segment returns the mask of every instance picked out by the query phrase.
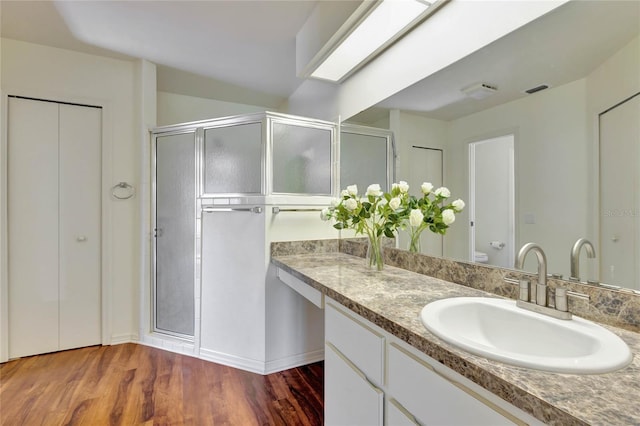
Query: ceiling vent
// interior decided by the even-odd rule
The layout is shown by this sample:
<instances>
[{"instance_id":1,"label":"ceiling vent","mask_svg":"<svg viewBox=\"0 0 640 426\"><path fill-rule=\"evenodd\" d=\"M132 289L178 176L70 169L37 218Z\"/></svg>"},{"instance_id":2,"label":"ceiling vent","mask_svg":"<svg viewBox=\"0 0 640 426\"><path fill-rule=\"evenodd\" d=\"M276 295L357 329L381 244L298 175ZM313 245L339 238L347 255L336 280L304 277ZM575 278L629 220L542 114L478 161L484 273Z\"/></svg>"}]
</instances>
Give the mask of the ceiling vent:
<instances>
[{"instance_id":1,"label":"ceiling vent","mask_svg":"<svg viewBox=\"0 0 640 426\"><path fill-rule=\"evenodd\" d=\"M549 88L549 86L545 84L543 84L536 87L526 90L525 91L526 93L531 94L535 93L539 91L545 90L545 89Z\"/></svg>"},{"instance_id":2,"label":"ceiling vent","mask_svg":"<svg viewBox=\"0 0 640 426\"><path fill-rule=\"evenodd\" d=\"M497 87L486 83L475 83L460 90L466 95L466 96L478 100L486 98L497 92Z\"/></svg>"}]
</instances>

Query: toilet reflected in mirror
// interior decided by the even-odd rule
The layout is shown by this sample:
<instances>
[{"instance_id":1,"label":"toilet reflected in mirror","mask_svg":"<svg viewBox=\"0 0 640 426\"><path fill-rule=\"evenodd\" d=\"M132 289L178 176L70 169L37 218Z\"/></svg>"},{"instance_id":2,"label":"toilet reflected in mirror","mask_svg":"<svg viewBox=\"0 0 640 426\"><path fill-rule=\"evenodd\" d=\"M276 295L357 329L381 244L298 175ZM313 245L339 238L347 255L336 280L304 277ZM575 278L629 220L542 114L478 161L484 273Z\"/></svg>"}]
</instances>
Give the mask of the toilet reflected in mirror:
<instances>
[{"instance_id":1,"label":"toilet reflected in mirror","mask_svg":"<svg viewBox=\"0 0 640 426\"><path fill-rule=\"evenodd\" d=\"M480 251L474 251L474 262L477 263L488 263L489 259L488 254Z\"/></svg>"}]
</instances>

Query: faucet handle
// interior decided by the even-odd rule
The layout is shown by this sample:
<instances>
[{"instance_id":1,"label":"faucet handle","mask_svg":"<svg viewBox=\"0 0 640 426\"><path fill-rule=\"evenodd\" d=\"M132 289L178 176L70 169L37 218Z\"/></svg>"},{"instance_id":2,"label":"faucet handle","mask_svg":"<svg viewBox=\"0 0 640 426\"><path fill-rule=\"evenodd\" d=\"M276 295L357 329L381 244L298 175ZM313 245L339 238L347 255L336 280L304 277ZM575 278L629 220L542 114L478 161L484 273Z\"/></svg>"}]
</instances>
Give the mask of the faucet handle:
<instances>
[{"instance_id":1,"label":"faucet handle","mask_svg":"<svg viewBox=\"0 0 640 426\"><path fill-rule=\"evenodd\" d=\"M519 299L527 302L529 301L531 284L529 280L526 280L523 279L519 280Z\"/></svg>"},{"instance_id":2,"label":"faucet handle","mask_svg":"<svg viewBox=\"0 0 640 426\"><path fill-rule=\"evenodd\" d=\"M560 311L567 312L568 310L568 298L567 289L562 287L558 287L555 291L555 309Z\"/></svg>"},{"instance_id":3,"label":"faucet handle","mask_svg":"<svg viewBox=\"0 0 640 426\"><path fill-rule=\"evenodd\" d=\"M536 304L542 306L546 307L547 305L547 285L538 282L536 285Z\"/></svg>"}]
</instances>

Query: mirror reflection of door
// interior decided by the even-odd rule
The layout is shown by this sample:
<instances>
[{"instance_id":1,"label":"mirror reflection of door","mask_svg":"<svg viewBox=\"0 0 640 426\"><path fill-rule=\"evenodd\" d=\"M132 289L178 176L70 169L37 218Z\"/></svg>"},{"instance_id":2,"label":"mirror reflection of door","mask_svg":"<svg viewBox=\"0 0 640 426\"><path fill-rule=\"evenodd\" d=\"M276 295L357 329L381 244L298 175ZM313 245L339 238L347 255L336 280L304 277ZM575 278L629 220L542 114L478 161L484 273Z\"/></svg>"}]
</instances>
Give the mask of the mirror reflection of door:
<instances>
[{"instance_id":1,"label":"mirror reflection of door","mask_svg":"<svg viewBox=\"0 0 640 426\"><path fill-rule=\"evenodd\" d=\"M469 145L470 189L470 258L474 262L491 264L497 266L512 268L514 264L515 252L514 173L514 134L474 142Z\"/></svg>"},{"instance_id":2,"label":"mirror reflection of door","mask_svg":"<svg viewBox=\"0 0 640 426\"><path fill-rule=\"evenodd\" d=\"M428 182L432 183L435 189L443 185L443 151L439 149L413 145L411 149L410 156L411 160L410 165L409 176L407 182L410 187L409 193L417 197L422 197L421 186L423 182ZM421 233L420 248L422 253L434 256L443 256L443 237L427 230ZM408 233L400 232L400 247L404 249L408 249L409 245Z\"/></svg>"},{"instance_id":3,"label":"mirror reflection of door","mask_svg":"<svg viewBox=\"0 0 640 426\"><path fill-rule=\"evenodd\" d=\"M639 168L640 160L640 92L632 97L601 114L599 118L600 134L600 253L596 252L600 259L600 281L607 283L612 283L634 289L640 289L640 266L638 260L640 253L640 176Z\"/></svg>"}]
</instances>

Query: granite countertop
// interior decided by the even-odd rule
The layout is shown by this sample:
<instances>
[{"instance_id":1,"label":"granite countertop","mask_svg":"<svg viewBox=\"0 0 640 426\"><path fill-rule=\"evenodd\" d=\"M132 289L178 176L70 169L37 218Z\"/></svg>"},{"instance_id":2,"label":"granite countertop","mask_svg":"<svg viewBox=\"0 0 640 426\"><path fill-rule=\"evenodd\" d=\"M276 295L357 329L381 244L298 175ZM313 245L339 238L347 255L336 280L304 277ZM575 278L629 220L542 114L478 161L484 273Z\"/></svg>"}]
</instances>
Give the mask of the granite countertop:
<instances>
[{"instance_id":1,"label":"granite countertop","mask_svg":"<svg viewBox=\"0 0 640 426\"><path fill-rule=\"evenodd\" d=\"M362 258L338 252L285 255L272 257L272 263L290 273L348 308L507 401L546 423L554 425L640 425L640 357L640 334L602 324L606 328L622 338L629 346L635 356L629 366L612 373L592 375L559 374L512 366L470 354L447 343L427 331L420 321L419 314L426 303L445 298L464 296L478 296L499 297L489 293L387 265L382 272L370 271Z\"/></svg>"}]
</instances>

